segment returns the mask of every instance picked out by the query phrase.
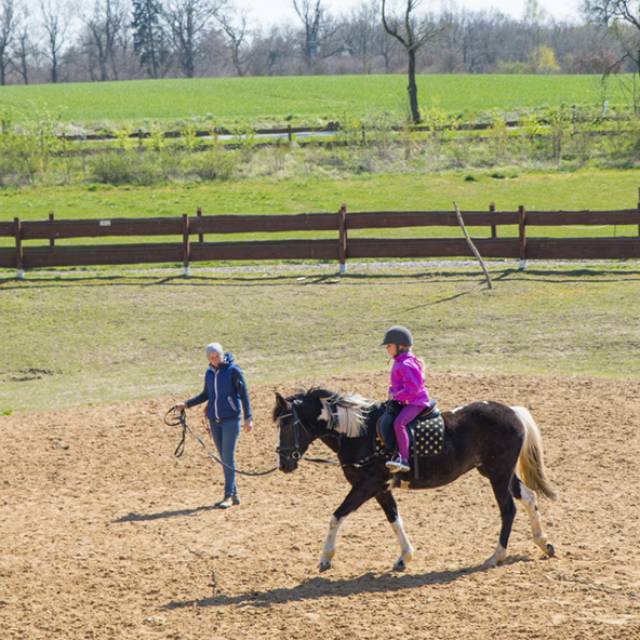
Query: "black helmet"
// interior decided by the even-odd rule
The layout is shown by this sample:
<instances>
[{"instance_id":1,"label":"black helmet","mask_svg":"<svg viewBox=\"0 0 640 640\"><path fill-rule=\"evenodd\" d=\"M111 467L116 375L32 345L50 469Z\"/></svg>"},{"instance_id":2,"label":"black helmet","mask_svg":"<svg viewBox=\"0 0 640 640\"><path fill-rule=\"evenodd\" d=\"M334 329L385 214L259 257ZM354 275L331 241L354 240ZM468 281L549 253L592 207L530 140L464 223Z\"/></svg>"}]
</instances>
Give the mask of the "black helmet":
<instances>
[{"instance_id":1,"label":"black helmet","mask_svg":"<svg viewBox=\"0 0 640 640\"><path fill-rule=\"evenodd\" d=\"M398 325L390 328L386 332L381 346L392 344L405 345L410 347L413 346L413 338L410 330L403 326Z\"/></svg>"}]
</instances>

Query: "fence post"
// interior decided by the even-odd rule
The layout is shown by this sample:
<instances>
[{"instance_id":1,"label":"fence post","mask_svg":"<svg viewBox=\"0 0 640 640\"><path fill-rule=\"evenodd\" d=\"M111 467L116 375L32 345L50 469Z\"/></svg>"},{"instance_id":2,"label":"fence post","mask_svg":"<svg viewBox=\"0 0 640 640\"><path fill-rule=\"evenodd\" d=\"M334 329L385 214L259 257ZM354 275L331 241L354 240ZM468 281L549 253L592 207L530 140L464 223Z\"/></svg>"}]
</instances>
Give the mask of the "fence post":
<instances>
[{"instance_id":1,"label":"fence post","mask_svg":"<svg viewBox=\"0 0 640 640\"><path fill-rule=\"evenodd\" d=\"M496 225L491 225L491 238L495 239L496 237L497 239L497 229ZM493 214L496 210L496 206L494 202L491 202L489 206L489 212Z\"/></svg>"},{"instance_id":2,"label":"fence post","mask_svg":"<svg viewBox=\"0 0 640 640\"><path fill-rule=\"evenodd\" d=\"M519 242L519 270L526 270L526 246L527 242L526 233L526 208L521 204L518 209Z\"/></svg>"},{"instance_id":3,"label":"fence post","mask_svg":"<svg viewBox=\"0 0 640 640\"><path fill-rule=\"evenodd\" d=\"M339 241L339 262L340 264L339 268L340 274L346 273L347 269L346 258L347 260L347 248L348 238L346 216L347 212L347 208L346 204L342 204L338 213Z\"/></svg>"},{"instance_id":4,"label":"fence post","mask_svg":"<svg viewBox=\"0 0 640 640\"><path fill-rule=\"evenodd\" d=\"M183 240L183 276L188 278L191 274L189 260L190 262L190 246L189 223L189 218L187 214L183 214L182 218Z\"/></svg>"},{"instance_id":5,"label":"fence post","mask_svg":"<svg viewBox=\"0 0 640 640\"><path fill-rule=\"evenodd\" d=\"M292 127L290 123L289 123L287 127L287 132L288 144L291 146L293 140Z\"/></svg>"},{"instance_id":6,"label":"fence post","mask_svg":"<svg viewBox=\"0 0 640 640\"><path fill-rule=\"evenodd\" d=\"M640 188L638 188L638 211L640 214ZM640 238L640 222L638 225L638 235Z\"/></svg>"},{"instance_id":7,"label":"fence post","mask_svg":"<svg viewBox=\"0 0 640 640\"><path fill-rule=\"evenodd\" d=\"M54 247L55 245L55 240L52 236L49 240L49 245L50 247ZM54 211L50 212L48 218L50 222L53 222L54 220Z\"/></svg>"},{"instance_id":8,"label":"fence post","mask_svg":"<svg viewBox=\"0 0 640 640\"><path fill-rule=\"evenodd\" d=\"M199 243L202 244L204 243L204 235L201 230L199 233ZM197 216L200 220L202 217L202 208L198 206L197 211Z\"/></svg>"},{"instance_id":9,"label":"fence post","mask_svg":"<svg viewBox=\"0 0 640 640\"><path fill-rule=\"evenodd\" d=\"M25 277L24 264L24 255L22 243L22 224L18 217L14 217L14 224L15 247L16 255L15 259L16 265L16 278L23 281Z\"/></svg>"}]
</instances>

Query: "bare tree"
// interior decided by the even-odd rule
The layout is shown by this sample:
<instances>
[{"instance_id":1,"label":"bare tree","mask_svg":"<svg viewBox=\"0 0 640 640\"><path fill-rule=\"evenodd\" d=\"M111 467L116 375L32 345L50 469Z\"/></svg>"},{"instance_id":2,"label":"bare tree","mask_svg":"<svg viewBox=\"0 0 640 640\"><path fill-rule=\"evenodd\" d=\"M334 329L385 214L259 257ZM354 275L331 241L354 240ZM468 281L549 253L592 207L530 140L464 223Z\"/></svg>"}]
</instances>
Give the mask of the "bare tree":
<instances>
[{"instance_id":1,"label":"bare tree","mask_svg":"<svg viewBox=\"0 0 640 640\"><path fill-rule=\"evenodd\" d=\"M433 26L425 19L419 20L416 14L422 0L406 0L406 4L402 18L395 16L387 16L386 7L386 0L382 0L381 12L383 25L386 32L397 40L405 48L408 58L408 92L412 121L417 124L421 121L421 117L418 102L418 94L416 80L416 55L419 49L432 39L439 33L439 29Z\"/></svg>"},{"instance_id":2,"label":"bare tree","mask_svg":"<svg viewBox=\"0 0 640 640\"><path fill-rule=\"evenodd\" d=\"M345 22L344 28L346 49L349 54L359 61L360 70L365 73L371 73L374 67L376 54L381 53L381 41L388 41L379 20L378 9L378 0L366 0L356 8Z\"/></svg>"},{"instance_id":3,"label":"bare tree","mask_svg":"<svg viewBox=\"0 0 640 640\"><path fill-rule=\"evenodd\" d=\"M608 27L610 32L622 47L624 53L605 71L604 77L608 76L613 71L618 70L625 61L631 61L634 67L633 86L633 104L636 112L640 110L640 96L637 85L637 80L640 75L640 4L635 0L585 0L583 4L583 11L587 17L598 24Z\"/></svg>"},{"instance_id":4,"label":"bare tree","mask_svg":"<svg viewBox=\"0 0 640 640\"><path fill-rule=\"evenodd\" d=\"M6 83L6 76L7 70L11 62L11 50L14 40L17 23L16 16L16 6L14 0L0 0L0 85L4 86Z\"/></svg>"},{"instance_id":5,"label":"bare tree","mask_svg":"<svg viewBox=\"0 0 640 640\"><path fill-rule=\"evenodd\" d=\"M69 24L69 19L68 6L61 0L40 0L41 23L45 34L45 46L43 50L45 55L51 64L50 73L50 79L52 83L57 83L59 78L59 68L61 53L64 46Z\"/></svg>"},{"instance_id":6,"label":"bare tree","mask_svg":"<svg viewBox=\"0 0 640 640\"><path fill-rule=\"evenodd\" d=\"M220 5L214 0L168 0L164 10L164 15L170 31L172 40L177 53L180 67L184 76L191 78L195 76L197 60L202 51L202 39L210 26L212 18L216 15Z\"/></svg>"},{"instance_id":7,"label":"bare tree","mask_svg":"<svg viewBox=\"0 0 640 640\"><path fill-rule=\"evenodd\" d=\"M115 80L119 76L116 61L116 49L120 39L122 30L126 28L126 10L122 0L95 0L92 13L84 17L87 33L87 43L90 61L96 60L99 70L98 80L103 81L108 80L110 76L109 71L110 67Z\"/></svg>"},{"instance_id":8,"label":"bare tree","mask_svg":"<svg viewBox=\"0 0 640 640\"><path fill-rule=\"evenodd\" d=\"M29 23L29 12L27 7L23 6L17 15L16 35L14 39L13 56L11 64L19 76L21 77L24 84L29 84L30 70L30 61L33 56L34 47L31 41Z\"/></svg>"},{"instance_id":9,"label":"bare tree","mask_svg":"<svg viewBox=\"0 0 640 640\"><path fill-rule=\"evenodd\" d=\"M245 76L247 66L250 62L253 55L251 51L247 50L248 24L248 18L245 12L238 15L218 13L217 20L221 26L230 55L232 64L237 76Z\"/></svg>"},{"instance_id":10,"label":"bare tree","mask_svg":"<svg viewBox=\"0 0 640 640\"><path fill-rule=\"evenodd\" d=\"M304 31L303 56L307 69L311 69L314 65L319 55L320 41L320 32L324 9L322 5L322 0L293 0L293 5L296 12L303 24Z\"/></svg>"}]
</instances>

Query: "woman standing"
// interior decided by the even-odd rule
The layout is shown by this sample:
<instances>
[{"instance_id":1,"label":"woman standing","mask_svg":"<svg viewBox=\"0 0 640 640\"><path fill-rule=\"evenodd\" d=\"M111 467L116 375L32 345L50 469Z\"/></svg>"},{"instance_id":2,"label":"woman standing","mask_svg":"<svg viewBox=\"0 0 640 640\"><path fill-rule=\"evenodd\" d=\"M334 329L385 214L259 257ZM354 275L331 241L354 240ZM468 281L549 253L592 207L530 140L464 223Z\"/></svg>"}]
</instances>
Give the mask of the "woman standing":
<instances>
[{"instance_id":1,"label":"woman standing","mask_svg":"<svg viewBox=\"0 0 640 640\"><path fill-rule=\"evenodd\" d=\"M211 343L206 348L206 354L209 361L209 366L206 371L203 391L197 396L177 405L177 409L181 410L195 406L204 402L208 402L206 410L211 432L215 445L224 464L224 498L214 506L224 509L240 504L235 481L235 451L240 433L241 413L244 414L244 430L249 433L253 427L251 409L247 387L242 370L235 362L233 355L225 352L219 343Z\"/></svg>"}]
</instances>

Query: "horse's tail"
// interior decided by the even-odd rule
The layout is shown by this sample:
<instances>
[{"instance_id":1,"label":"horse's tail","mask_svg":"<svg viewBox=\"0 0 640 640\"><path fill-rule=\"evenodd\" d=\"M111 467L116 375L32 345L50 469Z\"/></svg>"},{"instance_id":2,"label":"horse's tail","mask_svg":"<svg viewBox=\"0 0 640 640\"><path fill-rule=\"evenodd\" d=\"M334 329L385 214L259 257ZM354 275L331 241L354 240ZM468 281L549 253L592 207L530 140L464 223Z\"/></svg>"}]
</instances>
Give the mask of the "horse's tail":
<instances>
[{"instance_id":1,"label":"horse's tail","mask_svg":"<svg viewBox=\"0 0 640 640\"><path fill-rule=\"evenodd\" d=\"M542 440L539 428L530 412L524 407L517 406L511 407L525 428L525 437L523 445L518 461L518 472L525 485L536 492L540 492L550 499L556 499L556 493L550 484L546 476Z\"/></svg>"}]
</instances>

